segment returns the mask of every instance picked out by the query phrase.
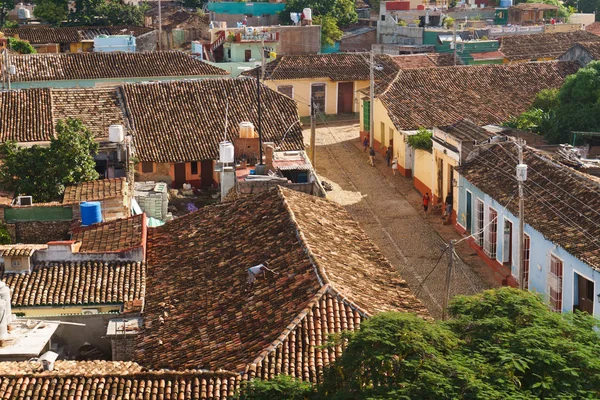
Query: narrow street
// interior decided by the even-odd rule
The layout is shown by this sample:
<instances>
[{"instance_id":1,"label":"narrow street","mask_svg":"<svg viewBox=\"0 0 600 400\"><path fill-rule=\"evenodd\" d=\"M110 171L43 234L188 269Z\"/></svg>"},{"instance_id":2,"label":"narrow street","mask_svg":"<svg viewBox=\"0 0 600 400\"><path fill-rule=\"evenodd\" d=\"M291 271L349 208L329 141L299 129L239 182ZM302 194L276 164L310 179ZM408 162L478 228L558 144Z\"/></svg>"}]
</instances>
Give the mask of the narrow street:
<instances>
[{"instance_id":1,"label":"narrow street","mask_svg":"<svg viewBox=\"0 0 600 400\"><path fill-rule=\"evenodd\" d=\"M328 192L328 197L344 206L350 214L361 226L408 283L412 290L424 303L435 318L441 318L449 251L443 252L449 239L461 239L451 226L442 226L440 215L430 215L425 219L420 206L420 196L412 185L412 180L399 176L393 176L386 164L385 158L378 154L375 167L369 166L367 153L363 152L358 139L358 124L342 126L320 126L316 133L316 167L318 175L333 186L333 191ZM463 241L458 252L468 263L461 259L457 260L451 282L451 296L459 294L472 294L497 285L481 260L477 258ZM304 134L305 144L309 143L310 129L305 129Z\"/></svg>"}]
</instances>

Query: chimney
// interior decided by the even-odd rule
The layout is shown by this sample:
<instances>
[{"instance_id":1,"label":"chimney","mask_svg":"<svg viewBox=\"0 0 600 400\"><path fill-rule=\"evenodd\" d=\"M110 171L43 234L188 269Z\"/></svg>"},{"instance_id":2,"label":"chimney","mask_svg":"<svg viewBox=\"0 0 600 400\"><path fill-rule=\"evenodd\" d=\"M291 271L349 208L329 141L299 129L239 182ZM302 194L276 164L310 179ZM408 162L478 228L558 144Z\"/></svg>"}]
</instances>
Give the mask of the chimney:
<instances>
[{"instance_id":1,"label":"chimney","mask_svg":"<svg viewBox=\"0 0 600 400\"><path fill-rule=\"evenodd\" d=\"M264 145L265 163L267 172L270 170L274 171L275 169L273 165L274 151L274 143L272 142L265 142Z\"/></svg>"}]
</instances>

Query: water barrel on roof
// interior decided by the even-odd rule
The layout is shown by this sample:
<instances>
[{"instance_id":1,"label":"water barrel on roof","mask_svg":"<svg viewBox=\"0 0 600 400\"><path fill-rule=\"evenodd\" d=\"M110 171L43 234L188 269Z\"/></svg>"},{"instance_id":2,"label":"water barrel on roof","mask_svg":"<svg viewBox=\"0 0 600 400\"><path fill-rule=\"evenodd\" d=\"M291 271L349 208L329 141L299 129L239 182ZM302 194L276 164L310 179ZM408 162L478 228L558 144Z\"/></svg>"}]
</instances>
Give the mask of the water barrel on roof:
<instances>
[{"instance_id":1,"label":"water barrel on roof","mask_svg":"<svg viewBox=\"0 0 600 400\"><path fill-rule=\"evenodd\" d=\"M31 13L29 9L21 7L17 11L17 15L18 19L30 19L31 17Z\"/></svg>"},{"instance_id":2,"label":"water barrel on roof","mask_svg":"<svg viewBox=\"0 0 600 400\"><path fill-rule=\"evenodd\" d=\"M507 8L512 6L513 2L512 0L500 0L500 7L503 8Z\"/></svg>"},{"instance_id":3,"label":"water barrel on roof","mask_svg":"<svg viewBox=\"0 0 600 400\"><path fill-rule=\"evenodd\" d=\"M82 225L87 226L102 222L101 202L96 201L94 202L84 202L80 203L80 210Z\"/></svg>"}]
</instances>

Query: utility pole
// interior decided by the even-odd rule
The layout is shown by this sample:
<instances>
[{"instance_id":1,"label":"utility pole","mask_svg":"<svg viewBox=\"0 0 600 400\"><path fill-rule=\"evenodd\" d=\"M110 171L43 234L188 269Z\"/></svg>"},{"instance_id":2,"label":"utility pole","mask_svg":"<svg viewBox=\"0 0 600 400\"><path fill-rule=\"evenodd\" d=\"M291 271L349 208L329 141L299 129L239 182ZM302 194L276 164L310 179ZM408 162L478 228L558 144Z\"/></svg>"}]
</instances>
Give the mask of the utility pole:
<instances>
[{"instance_id":1,"label":"utility pole","mask_svg":"<svg viewBox=\"0 0 600 400\"><path fill-rule=\"evenodd\" d=\"M261 62L261 80L264 80L265 62L265 52L264 39L264 35L261 40L261 49L262 53Z\"/></svg>"},{"instance_id":2,"label":"utility pole","mask_svg":"<svg viewBox=\"0 0 600 400\"><path fill-rule=\"evenodd\" d=\"M263 166L263 158L262 141L261 108L261 100L260 96L261 92L260 73L260 69L256 67L257 89L257 97L258 119L258 124L259 148L259 165ZM262 167L260 170L262 171Z\"/></svg>"},{"instance_id":3,"label":"utility pole","mask_svg":"<svg viewBox=\"0 0 600 400\"><path fill-rule=\"evenodd\" d=\"M449 255L449 259L446 277L445 288L445 292L443 305L442 316L442 320L446 320L448 303L449 303L450 293L451 280L453 268L454 260L454 240L450 240L448 245Z\"/></svg>"},{"instance_id":4,"label":"utility pole","mask_svg":"<svg viewBox=\"0 0 600 400\"><path fill-rule=\"evenodd\" d=\"M162 49L162 19L161 4L161 0L158 0L158 37L159 35L158 42L158 50L161 51Z\"/></svg>"},{"instance_id":5,"label":"utility pole","mask_svg":"<svg viewBox=\"0 0 600 400\"><path fill-rule=\"evenodd\" d=\"M523 157L523 150L524 142L520 137L517 144L518 150L518 163L516 170L516 174L518 183L519 199L519 228L518 251L519 282L519 288L526 291L525 282L524 253L524 202L523 183L527 178L527 166L524 162Z\"/></svg>"},{"instance_id":6,"label":"utility pole","mask_svg":"<svg viewBox=\"0 0 600 400\"><path fill-rule=\"evenodd\" d=\"M369 115L370 121L369 144L370 148L374 148L374 54L371 48L370 55L370 97L369 108L370 106Z\"/></svg>"},{"instance_id":7,"label":"utility pole","mask_svg":"<svg viewBox=\"0 0 600 400\"><path fill-rule=\"evenodd\" d=\"M455 61L453 63L455 67L457 63L457 57L456 34L456 20L453 25L453 42L454 56L453 60Z\"/></svg>"},{"instance_id":8,"label":"utility pole","mask_svg":"<svg viewBox=\"0 0 600 400\"><path fill-rule=\"evenodd\" d=\"M316 162L315 153L316 155L316 139L315 135L316 127L316 113L314 101L314 97L311 97L311 101L310 105L311 109L311 127L310 146L310 150L311 154L310 157L312 164L313 168L315 168Z\"/></svg>"}]
</instances>

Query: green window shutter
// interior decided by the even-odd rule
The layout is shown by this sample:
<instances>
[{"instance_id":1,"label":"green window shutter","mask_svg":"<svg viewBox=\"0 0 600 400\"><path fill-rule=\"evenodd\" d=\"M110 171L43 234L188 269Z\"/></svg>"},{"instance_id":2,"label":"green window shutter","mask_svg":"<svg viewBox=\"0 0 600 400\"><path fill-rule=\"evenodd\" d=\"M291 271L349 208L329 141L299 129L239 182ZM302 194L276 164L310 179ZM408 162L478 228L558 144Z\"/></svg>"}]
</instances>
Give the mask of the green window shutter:
<instances>
[{"instance_id":1,"label":"green window shutter","mask_svg":"<svg viewBox=\"0 0 600 400\"><path fill-rule=\"evenodd\" d=\"M363 131L369 132L370 130L370 101L366 100L363 100Z\"/></svg>"}]
</instances>

